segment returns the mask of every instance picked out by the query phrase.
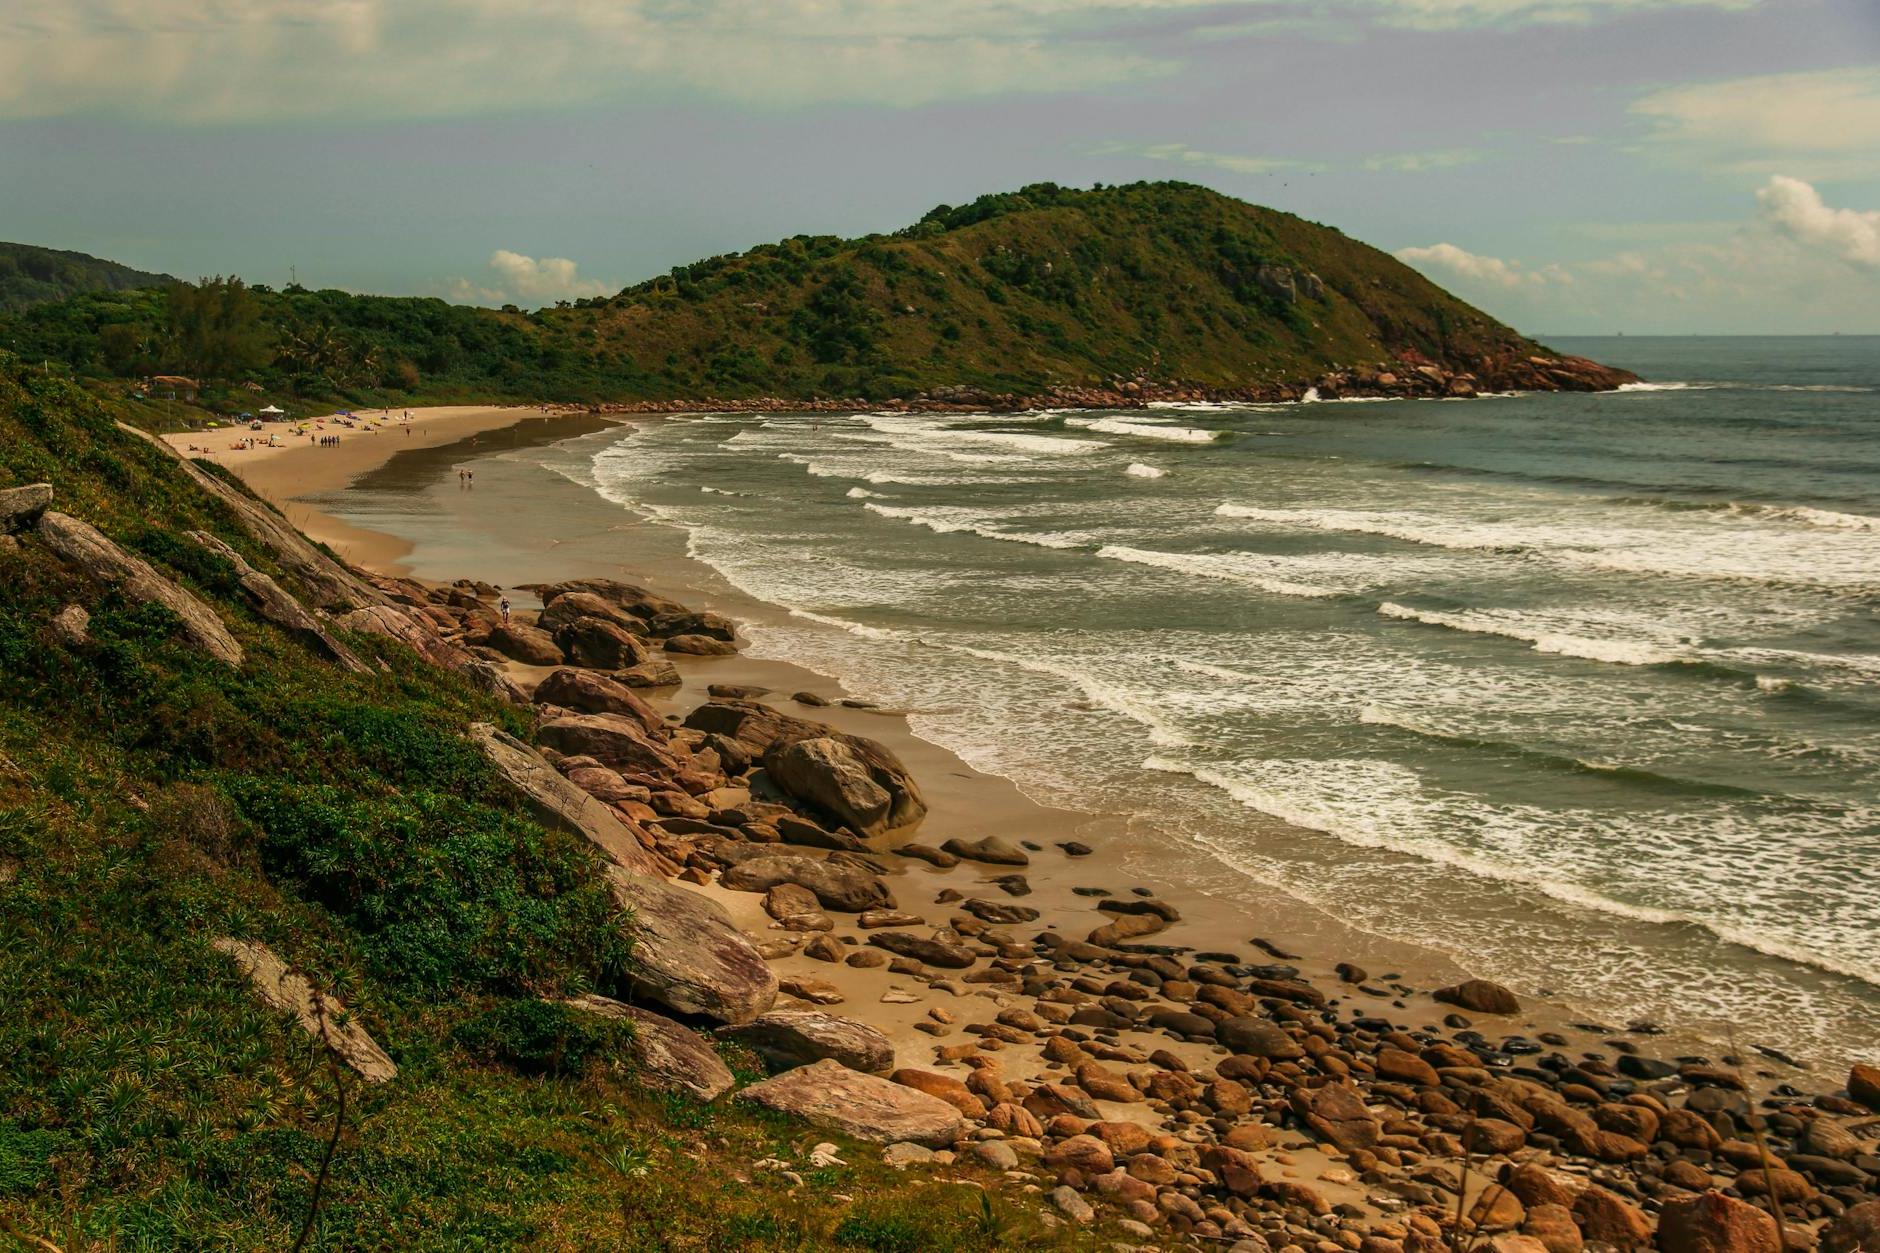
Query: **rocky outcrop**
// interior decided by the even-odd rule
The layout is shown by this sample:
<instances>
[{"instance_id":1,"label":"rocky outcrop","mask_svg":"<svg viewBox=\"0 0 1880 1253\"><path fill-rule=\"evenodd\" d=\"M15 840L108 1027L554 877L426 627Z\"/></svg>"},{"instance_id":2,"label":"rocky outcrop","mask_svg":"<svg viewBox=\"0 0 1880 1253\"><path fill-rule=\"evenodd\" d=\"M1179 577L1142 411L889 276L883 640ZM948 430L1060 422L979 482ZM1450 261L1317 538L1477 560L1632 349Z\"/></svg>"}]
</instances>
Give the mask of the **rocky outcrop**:
<instances>
[{"instance_id":1,"label":"rocky outcrop","mask_svg":"<svg viewBox=\"0 0 1880 1253\"><path fill-rule=\"evenodd\" d=\"M534 588L539 594L546 611L554 609L556 603L562 596L578 592L590 594L636 618L649 622L664 614L682 614L688 611L685 606L641 587L606 578L582 578Z\"/></svg>"},{"instance_id":2,"label":"rocky outcrop","mask_svg":"<svg viewBox=\"0 0 1880 1253\"><path fill-rule=\"evenodd\" d=\"M568 756L591 756L602 764L613 768L662 774L677 774L680 765L661 742L653 739L637 719L613 714L583 714L557 718L543 724L537 730L537 742Z\"/></svg>"},{"instance_id":3,"label":"rocky outcrop","mask_svg":"<svg viewBox=\"0 0 1880 1253\"><path fill-rule=\"evenodd\" d=\"M52 503L54 496L52 485L45 483L37 483L17 487L0 489L0 534L9 534L29 528Z\"/></svg>"},{"instance_id":4,"label":"rocky outcrop","mask_svg":"<svg viewBox=\"0 0 1880 1253\"><path fill-rule=\"evenodd\" d=\"M1517 997L1505 987L1487 980L1471 979L1456 985L1442 988L1433 993L1435 1000L1477 1013L1503 1015L1518 1014L1521 1008Z\"/></svg>"},{"instance_id":5,"label":"rocky outcrop","mask_svg":"<svg viewBox=\"0 0 1880 1253\"><path fill-rule=\"evenodd\" d=\"M772 1008L778 993L778 981L750 940L734 925L722 907L702 894L610 866L606 874L616 902L627 912L620 929L632 946L629 979L643 995L678 1012L732 1024L748 1022Z\"/></svg>"},{"instance_id":6,"label":"rocky outcrop","mask_svg":"<svg viewBox=\"0 0 1880 1253\"><path fill-rule=\"evenodd\" d=\"M1668 1199L1660 1215L1655 1247L1665 1253L1784 1253L1775 1220L1765 1211L1714 1190L1697 1195Z\"/></svg>"},{"instance_id":7,"label":"rocky outcrop","mask_svg":"<svg viewBox=\"0 0 1880 1253\"><path fill-rule=\"evenodd\" d=\"M609 619L594 617L581 617L556 629L553 638L571 665L612 671L642 664L647 658L645 646L637 636Z\"/></svg>"},{"instance_id":8,"label":"rocky outcrop","mask_svg":"<svg viewBox=\"0 0 1880 1253\"><path fill-rule=\"evenodd\" d=\"M965 1131L961 1112L942 1100L885 1079L851 1070L829 1059L788 1072L740 1091L736 1098L862 1139L882 1143L910 1142L935 1147L949 1146Z\"/></svg>"},{"instance_id":9,"label":"rocky outcrop","mask_svg":"<svg viewBox=\"0 0 1880 1253\"><path fill-rule=\"evenodd\" d=\"M894 798L876 782L866 764L846 744L830 737L797 740L774 748L764 756L764 765L774 782L788 795L824 810L864 836L883 833Z\"/></svg>"},{"instance_id":10,"label":"rocky outcrop","mask_svg":"<svg viewBox=\"0 0 1880 1253\"><path fill-rule=\"evenodd\" d=\"M642 1085L661 1091L679 1091L709 1103L735 1086L735 1078L707 1039L686 1027L660 1015L601 996L591 994L569 999L565 1004L583 1011L632 1023L633 1031L629 1051L635 1065L635 1077Z\"/></svg>"},{"instance_id":11,"label":"rocky outcrop","mask_svg":"<svg viewBox=\"0 0 1880 1253\"><path fill-rule=\"evenodd\" d=\"M506 657L525 665L540 666L557 666L563 663L563 650L549 633L519 621L512 621L494 626L484 638L485 645Z\"/></svg>"},{"instance_id":12,"label":"rocky outcrop","mask_svg":"<svg viewBox=\"0 0 1880 1253\"><path fill-rule=\"evenodd\" d=\"M379 1083L395 1079L398 1067L338 1000L316 989L307 977L292 970L272 949L256 942L224 937L212 941L211 947L231 957L249 982L257 997L271 1008L293 1014L303 1029L332 1049L336 1056L368 1082Z\"/></svg>"},{"instance_id":13,"label":"rocky outcrop","mask_svg":"<svg viewBox=\"0 0 1880 1253\"><path fill-rule=\"evenodd\" d=\"M524 694L496 667L443 638L430 620L403 608L387 603L355 610L340 616L336 621L342 627L391 639L409 648L425 661L463 676L481 690L509 703L521 705L528 703Z\"/></svg>"},{"instance_id":14,"label":"rocky outcrop","mask_svg":"<svg viewBox=\"0 0 1880 1253\"><path fill-rule=\"evenodd\" d=\"M162 440L121 422L117 427L171 456L190 479L229 509L242 529L269 552L279 566L301 582L309 601L319 609L341 612L387 603L383 595L337 560L324 553L282 517L195 464Z\"/></svg>"},{"instance_id":15,"label":"rocky outcrop","mask_svg":"<svg viewBox=\"0 0 1880 1253\"><path fill-rule=\"evenodd\" d=\"M49 549L69 565L91 579L114 586L133 600L161 605L179 618L184 635L211 657L231 667L239 667L244 659L243 650L213 610L199 598L160 574L144 560L130 554L88 524L59 512L45 511L38 520L37 531Z\"/></svg>"},{"instance_id":16,"label":"rocky outcrop","mask_svg":"<svg viewBox=\"0 0 1880 1253\"><path fill-rule=\"evenodd\" d=\"M833 739L844 745L865 768L871 780L892 798L885 819L885 829L898 829L919 821L926 813L925 802L909 771L889 749L873 740L841 733L822 723L792 717L764 705L742 701L713 701L696 709L686 719L685 726L732 739L751 760L764 761L772 751L802 740Z\"/></svg>"},{"instance_id":17,"label":"rocky outcrop","mask_svg":"<svg viewBox=\"0 0 1880 1253\"><path fill-rule=\"evenodd\" d=\"M663 730L664 722L660 714L626 686L604 675L582 669L562 668L552 673L536 687L531 699L537 704L558 706L581 713L618 715L633 718L649 733Z\"/></svg>"},{"instance_id":18,"label":"rocky outcrop","mask_svg":"<svg viewBox=\"0 0 1880 1253\"><path fill-rule=\"evenodd\" d=\"M637 874L663 876L664 867L631 827L608 806L560 775L536 750L493 725L479 722L470 728L470 735L500 776L522 798L532 815L545 825L583 836L602 851L614 864Z\"/></svg>"},{"instance_id":19,"label":"rocky outcrop","mask_svg":"<svg viewBox=\"0 0 1880 1253\"><path fill-rule=\"evenodd\" d=\"M722 885L733 890L756 892L766 891L779 884L795 884L809 890L826 909L849 913L893 906L895 902L886 885L877 877L858 867L805 857L779 856L762 856L728 867L721 876Z\"/></svg>"},{"instance_id":20,"label":"rocky outcrop","mask_svg":"<svg viewBox=\"0 0 1880 1253\"><path fill-rule=\"evenodd\" d=\"M234 567L243 594L258 615L294 636L316 653L355 673L371 673L371 668L336 638L293 597L270 576L253 568L243 557L218 537L205 531L193 530L184 532L187 538L227 561Z\"/></svg>"},{"instance_id":21,"label":"rocky outcrop","mask_svg":"<svg viewBox=\"0 0 1880 1253\"><path fill-rule=\"evenodd\" d=\"M807 1065L830 1059L849 1069L868 1072L885 1071L894 1065L894 1049L887 1036L872 1026L817 1010L781 1009L770 1011L749 1023L720 1033L756 1051L774 1072Z\"/></svg>"}]
</instances>

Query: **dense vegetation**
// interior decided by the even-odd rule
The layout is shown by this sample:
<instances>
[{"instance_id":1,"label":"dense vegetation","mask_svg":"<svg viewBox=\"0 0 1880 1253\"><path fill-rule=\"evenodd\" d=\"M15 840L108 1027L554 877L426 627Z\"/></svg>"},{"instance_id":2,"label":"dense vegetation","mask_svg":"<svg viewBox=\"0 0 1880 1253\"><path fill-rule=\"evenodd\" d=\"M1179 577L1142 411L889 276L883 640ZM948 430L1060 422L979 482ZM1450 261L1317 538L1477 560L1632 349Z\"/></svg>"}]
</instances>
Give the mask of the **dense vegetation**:
<instances>
[{"instance_id":1,"label":"dense vegetation","mask_svg":"<svg viewBox=\"0 0 1880 1253\"><path fill-rule=\"evenodd\" d=\"M96 291L121 291L175 282L169 275L146 272L81 253L21 244L0 243L0 313L27 309L36 305L60 301L81 293Z\"/></svg>"},{"instance_id":2,"label":"dense vegetation","mask_svg":"<svg viewBox=\"0 0 1880 1253\"><path fill-rule=\"evenodd\" d=\"M629 962L586 844L540 827L519 810L460 732L473 719L516 725L520 715L378 636L347 635L349 646L385 667L362 677L328 665L245 608L230 564L179 534L205 528L292 588L293 580L160 451L115 427L112 405L0 352L0 487L49 480L60 509L90 521L213 605L247 651L241 669L225 668L179 640L169 611L129 601L78 578L33 537L0 538L0 983L0 1247L22 1234L76 1249L289 1249L305 1217L338 1107L337 1076L306 1032L259 1005L210 940L226 934L265 942L337 994L398 1062L397 1081L370 1089L348 1082L349 1110L309 1248L975 1249L1060 1246L1030 1215L966 1187L895 1175L859 1146L797 1187L749 1168L767 1156L799 1161L821 1135L771 1117L651 1095L634 1085L617 1026L595 1025L539 998L615 987ZM47 619L71 603L89 608L91 643L76 649L55 641Z\"/></svg>"},{"instance_id":3,"label":"dense vegetation","mask_svg":"<svg viewBox=\"0 0 1880 1253\"><path fill-rule=\"evenodd\" d=\"M254 352L227 353L212 367L185 345L170 308L193 289L95 293L0 320L0 345L96 379L214 370L226 381L256 381L271 397L397 402L458 397L619 401L755 397L906 397L950 386L1022 394L1136 378L1224 388L1311 378L1331 368L1392 360L1407 352L1465 368L1486 354L1536 351L1535 346L1380 251L1328 228L1183 183L1075 190L1044 184L933 211L905 231L853 240L803 236L683 266L615 295L526 313L453 306L438 300L360 296L334 291L244 289L248 314L224 329L250 337ZM222 299L232 285L206 279Z\"/></svg>"}]
</instances>

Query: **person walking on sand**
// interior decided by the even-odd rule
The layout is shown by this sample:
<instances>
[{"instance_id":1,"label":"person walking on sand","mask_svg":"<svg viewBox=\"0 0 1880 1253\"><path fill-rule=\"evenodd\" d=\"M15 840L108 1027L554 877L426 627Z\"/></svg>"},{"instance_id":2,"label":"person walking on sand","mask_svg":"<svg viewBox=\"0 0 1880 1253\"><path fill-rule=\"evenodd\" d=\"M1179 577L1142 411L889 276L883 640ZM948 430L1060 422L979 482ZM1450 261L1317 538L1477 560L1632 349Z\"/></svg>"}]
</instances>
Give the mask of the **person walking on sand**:
<instances>
[{"instance_id":1,"label":"person walking on sand","mask_svg":"<svg viewBox=\"0 0 1880 1253\"><path fill-rule=\"evenodd\" d=\"M504 624L508 623L510 617L511 607L507 597L504 596L499 599L499 609Z\"/></svg>"}]
</instances>

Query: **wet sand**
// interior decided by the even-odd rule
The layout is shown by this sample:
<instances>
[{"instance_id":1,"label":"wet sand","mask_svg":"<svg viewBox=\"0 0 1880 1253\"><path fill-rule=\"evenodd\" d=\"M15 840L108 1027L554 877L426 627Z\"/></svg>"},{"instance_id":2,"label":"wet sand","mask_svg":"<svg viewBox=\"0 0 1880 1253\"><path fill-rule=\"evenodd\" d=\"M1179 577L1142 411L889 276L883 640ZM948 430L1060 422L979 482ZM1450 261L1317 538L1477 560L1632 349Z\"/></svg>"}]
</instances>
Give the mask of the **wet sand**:
<instances>
[{"instance_id":1,"label":"wet sand","mask_svg":"<svg viewBox=\"0 0 1880 1253\"><path fill-rule=\"evenodd\" d=\"M945 871L889 855L898 906L945 926L953 910L934 898L946 890L1038 908L1041 919L1009 930L1024 934L1048 927L1076 940L1109 919L1073 887L1100 887L1120 896L1141 885L1179 909L1183 920L1144 942L1233 954L1246 963L1283 961L1328 993L1341 987L1333 968L1350 961L1372 973L1363 990L1345 985L1332 1006L1341 1017L1381 1014L1405 1024L1434 1023L1449 1012L1427 993L1469 975L1443 954L1358 931L1329 914L1216 863L1208 854L1149 832L1130 815L1081 812L1037 804L1009 780L977 772L953 754L916 736L899 711L805 707L788 699L802 689L836 700L845 695L839 679L749 652L727 658L677 658L683 686L660 693L660 705L679 716L708 699L707 685L723 683L769 687L767 703L881 741L903 758L925 791L932 811L918 829L889 839L929 844L996 833L1038 846L1025 872L1032 892L1019 899L1006 896L988 881L1011 868L965 865ZM711 568L688 557L684 533L625 512L578 483L506 451L592 433L606 418L485 409L435 421L427 436L385 433L357 440L343 469L319 447L292 448L224 463L288 508L302 527L366 566L438 582L470 577L505 587L520 610L535 603L519 585L586 576L617 577L754 626L789 620L786 611L743 594ZM934 1007L936 993L917 981L794 955L774 962L780 976L834 981L846 997L839 1011L888 1032L907 1065L925 1061L933 1045L973 1039L948 1026L937 1038L916 1029ZM1477 1021L1490 1035L1560 1033L1571 1051L1600 1051L1601 1036L1572 1024L1599 1021L1595 1010L1526 997L1522 1015ZM709 888L741 924L758 936L785 937L761 910L762 896ZM959 985L957 1006L940 997L961 1023L990 1018L997 1008L974 1009L969 998L1002 995L994 988ZM1673 1034L1642 1043L1654 1055L1716 1051L1716 1042ZM1755 1067L1764 1084L1794 1079L1795 1072L1771 1065ZM1093 846L1093 855L1071 859L1055 846L1071 839ZM474 483L455 478L458 465L475 465ZM867 934L841 924L837 931L865 944Z\"/></svg>"}]
</instances>

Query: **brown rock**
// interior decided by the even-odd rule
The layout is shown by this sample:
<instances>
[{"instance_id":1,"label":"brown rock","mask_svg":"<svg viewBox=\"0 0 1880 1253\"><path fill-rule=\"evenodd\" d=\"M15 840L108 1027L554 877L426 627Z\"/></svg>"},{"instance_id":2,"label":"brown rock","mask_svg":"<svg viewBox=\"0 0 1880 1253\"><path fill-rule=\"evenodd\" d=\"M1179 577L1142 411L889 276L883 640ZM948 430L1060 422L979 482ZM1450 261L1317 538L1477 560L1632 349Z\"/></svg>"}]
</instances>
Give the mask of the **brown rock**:
<instances>
[{"instance_id":1,"label":"brown rock","mask_svg":"<svg viewBox=\"0 0 1880 1253\"><path fill-rule=\"evenodd\" d=\"M724 887L740 891L767 891L778 884L792 883L810 890L825 908L843 912L858 913L875 908L892 907L895 903L884 882L873 874L854 866L806 857L768 855L743 861L726 869L719 880Z\"/></svg>"},{"instance_id":2,"label":"brown rock","mask_svg":"<svg viewBox=\"0 0 1880 1253\"><path fill-rule=\"evenodd\" d=\"M605 997L589 994L566 1001L569 1006L603 1016L631 1021L634 1030L628 1047L636 1065L636 1079L647 1087L664 1091L684 1091L702 1101L712 1101L736 1085L733 1075L707 1040L680 1024L662 1016Z\"/></svg>"},{"instance_id":3,"label":"brown rock","mask_svg":"<svg viewBox=\"0 0 1880 1253\"><path fill-rule=\"evenodd\" d=\"M381 1083L397 1077L397 1066L341 1002L316 988L306 976L291 969L273 950L259 943L231 938L218 938L210 946L232 958L250 984L257 998L274 1010L293 1014L303 1030L323 1042L339 1059L369 1083Z\"/></svg>"},{"instance_id":4,"label":"brown rock","mask_svg":"<svg viewBox=\"0 0 1880 1253\"><path fill-rule=\"evenodd\" d=\"M774 748L764 757L765 770L787 794L824 810L863 835L876 835L885 831L894 798L875 781L867 764L843 741L828 737L797 740Z\"/></svg>"},{"instance_id":5,"label":"brown rock","mask_svg":"<svg viewBox=\"0 0 1880 1253\"><path fill-rule=\"evenodd\" d=\"M1380 1079L1429 1087L1439 1086L1440 1080L1435 1069L1419 1057L1397 1048L1383 1048L1375 1058L1376 1073Z\"/></svg>"},{"instance_id":6,"label":"brown rock","mask_svg":"<svg viewBox=\"0 0 1880 1253\"><path fill-rule=\"evenodd\" d=\"M1556 1203L1528 1205L1523 1233L1538 1241L1548 1253L1580 1253L1584 1245L1584 1239L1570 1209L1564 1205Z\"/></svg>"},{"instance_id":7,"label":"brown rock","mask_svg":"<svg viewBox=\"0 0 1880 1253\"><path fill-rule=\"evenodd\" d=\"M1169 923L1153 913L1120 917L1091 931L1086 942L1101 947L1112 947L1129 940L1155 934L1166 929Z\"/></svg>"},{"instance_id":8,"label":"brown rock","mask_svg":"<svg viewBox=\"0 0 1880 1253\"><path fill-rule=\"evenodd\" d=\"M1870 1109L1880 1111L1880 1067L1856 1063L1851 1069L1847 1082L1847 1089L1850 1097Z\"/></svg>"},{"instance_id":9,"label":"brown rock","mask_svg":"<svg viewBox=\"0 0 1880 1253\"><path fill-rule=\"evenodd\" d=\"M1699 1195L1667 1200L1660 1214L1656 1247L1664 1253L1784 1253L1775 1221L1767 1212L1716 1191L1708 1191Z\"/></svg>"},{"instance_id":10,"label":"brown rock","mask_svg":"<svg viewBox=\"0 0 1880 1253\"><path fill-rule=\"evenodd\" d=\"M962 1115L953 1105L913 1088L845 1068L835 1060L821 1060L744 1089L735 1097L879 1144L908 1141L933 1147L950 1146L964 1130Z\"/></svg>"},{"instance_id":11,"label":"brown rock","mask_svg":"<svg viewBox=\"0 0 1880 1253\"><path fill-rule=\"evenodd\" d=\"M1368 1150L1376 1145L1382 1134L1380 1124L1371 1114L1356 1089L1346 1084L1333 1083L1317 1089L1295 1088L1289 1097L1292 1109L1315 1135L1348 1153L1357 1150Z\"/></svg>"},{"instance_id":12,"label":"brown rock","mask_svg":"<svg viewBox=\"0 0 1880 1253\"><path fill-rule=\"evenodd\" d=\"M1087 1134L1080 1134L1061 1141L1046 1150L1043 1160L1046 1165L1058 1169L1077 1169L1088 1177L1108 1172L1114 1165L1112 1151L1102 1140Z\"/></svg>"},{"instance_id":13,"label":"brown rock","mask_svg":"<svg viewBox=\"0 0 1880 1253\"><path fill-rule=\"evenodd\" d=\"M616 902L626 911L620 928L633 947L629 977L642 994L677 1011L733 1023L747 1022L772 1007L779 983L749 939L734 926L722 907L703 894L610 866L605 871Z\"/></svg>"},{"instance_id":14,"label":"brown rock","mask_svg":"<svg viewBox=\"0 0 1880 1253\"><path fill-rule=\"evenodd\" d=\"M635 719L650 733L664 732L663 717L625 685L595 672L563 667L553 672L539 684L532 695L533 703L554 705L585 713L617 714Z\"/></svg>"},{"instance_id":15,"label":"brown rock","mask_svg":"<svg viewBox=\"0 0 1880 1253\"><path fill-rule=\"evenodd\" d=\"M971 1118L983 1118L987 1112L987 1104L958 1080L930 1071L914 1068L899 1068L889 1076L893 1082L922 1092L941 1100Z\"/></svg>"},{"instance_id":16,"label":"brown rock","mask_svg":"<svg viewBox=\"0 0 1880 1253\"><path fill-rule=\"evenodd\" d=\"M533 666L560 666L564 659L562 650L548 633L517 621L497 625L484 640L486 646L516 661Z\"/></svg>"},{"instance_id":17,"label":"brown rock","mask_svg":"<svg viewBox=\"0 0 1880 1253\"><path fill-rule=\"evenodd\" d=\"M580 617L557 628L552 637L572 665L605 670L619 670L639 665L647 659L645 644L639 637L609 619L594 617Z\"/></svg>"},{"instance_id":18,"label":"brown rock","mask_svg":"<svg viewBox=\"0 0 1880 1253\"><path fill-rule=\"evenodd\" d=\"M1501 985L1484 980L1472 979L1456 985L1440 989L1433 994L1434 999L1475 1013L1505 1015L1520 1013L1520 1003L1513 993Z\"/></svg>"},{"instance_id":19,"label":"brown rock","mask_svg":"<svg viewBox=\"0 0 1880 1253\"><path fill-rule=\"evenodd\" d=\"M476 723L470 727L470 736L506 784L515 791L538 822L585 837L618 867L642 875L663 878L660 858L647 850L633 827L616 815L614 810L558 774L537 751L490 723Z\"/></svg>"},{"instance_id":20,"label":"brown rock","mask_svg":"<svg viewBox=\"0 0 1880 1253\"><path fill-rule=\"evenodd\" d=\"M214 611L195 595L159 573L145 560L130 554L90 525L62 513L45 511L38 518L36 531L49 550L88 578L117 587L128 599L160 605L178 618L183 635L214 660L232 668L243 664L243 650Z\"/></svg>"},{"instance_id":21,"label":"brown rock","mask_svg":"<svg viewBox=\"0 0 1880 1253\"><path fill-rule=\"evenodd\" d=\"M1653 1230L1651 1221L1640 1209L1610 1192L1595 1186L1590 1186L1581 1193L1572 1206L1572 1212L1585 1240L1605 1242L1623 1253L1649 1248Z\"/></svg>"},{"instance_id":22,"label":"brown rock","mask_svg":"<svg viewBox=\"0 0 1880 1253\"><path fill-rule=\"evenodd\" d=\"M1867 1253L1880 1248L1880 1201L1870 1201L1851 1207L1822 1231L1820 1246L1821 1253Z\"/></svg>"},{"instance_id":23,"label":"brown rock","mask_svg":"<svg viewBox=\"0 0 1880 1253\"><path fill-rule=\"evenodd\" d=\"M929 965L950 969L964 969L972 966L976 960L973 953L962 945L901 931L885 931L869 935L869 944Z\"/></svg>"},{"instance_id":24,"label":"brown rock","mask_svg":"<svg viewBox=\"0 0 1880 1253\"><path fill-rule=\"evenodd\" d=\"M774 1072L832 1059L849 1069L868 1072L885 1071L894 1064L894 1048L884 1033L867 1024L814 1009L774 1009L746 1024L721 1033L755 1050Z\"/></svg>"}]
</instances>

